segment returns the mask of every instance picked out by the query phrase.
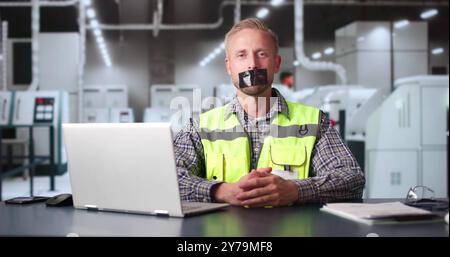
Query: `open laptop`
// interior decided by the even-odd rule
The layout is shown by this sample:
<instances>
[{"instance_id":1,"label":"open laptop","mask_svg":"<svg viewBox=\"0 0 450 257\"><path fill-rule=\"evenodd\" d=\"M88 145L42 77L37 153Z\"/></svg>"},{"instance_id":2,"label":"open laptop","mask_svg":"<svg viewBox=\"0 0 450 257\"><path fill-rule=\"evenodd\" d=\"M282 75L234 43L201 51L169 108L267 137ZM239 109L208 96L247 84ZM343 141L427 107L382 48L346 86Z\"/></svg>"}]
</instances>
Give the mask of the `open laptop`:
<instances>
[{"instance_id":1,"label":"open laptop","mask_svg":"<svg viewBox=\"0 0 450 257\"><path fill-rule=\"evenodd\" d=\"M63 124L63 134L68 160L68 167L73 197L74 207L82 209L87 209L182 217L219 209L230 205L228 204L185 202L181 202L175 163L170 123L85 123L83 124Z\"/></svg>"}]
</instances>

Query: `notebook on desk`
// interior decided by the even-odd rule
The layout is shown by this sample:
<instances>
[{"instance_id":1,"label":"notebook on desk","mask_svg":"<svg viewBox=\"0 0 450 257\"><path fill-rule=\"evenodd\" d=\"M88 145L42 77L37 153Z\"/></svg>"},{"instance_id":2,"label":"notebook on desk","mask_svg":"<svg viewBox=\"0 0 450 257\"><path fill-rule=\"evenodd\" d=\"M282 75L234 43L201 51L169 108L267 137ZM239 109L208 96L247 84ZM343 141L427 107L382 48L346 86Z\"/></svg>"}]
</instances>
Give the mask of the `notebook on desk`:
<instances>
[{"instance_id":1,"label":"notebook on desk","mask_svg":"<svg viewBox=\"0 0 450 257\"><path fill-rule=\"evenodd\" d=\"M170 123L127 123L95 124L84 123L82 124L63 124L63 133L68 159L68 168L72 190L74 206L80 209L86 209L181 217L217 210L229 206L228 204L197 202L181 202L174 155Z\"/></svg>"},{"instance_id":2,"label":"notebook on desk","mask_svg":"<svg viewBox=\"0 0 450 257\"><path fill-rule=\"evenodd\" d=\"M413 207L408 206L400 202L387 202L385 203L332 203L324 205L320 210L322 211L355 221L370 225L381 224L389 224L425 222L431 222L441 220L443 219L432 212Z\"/></svg>"}]
</instances>

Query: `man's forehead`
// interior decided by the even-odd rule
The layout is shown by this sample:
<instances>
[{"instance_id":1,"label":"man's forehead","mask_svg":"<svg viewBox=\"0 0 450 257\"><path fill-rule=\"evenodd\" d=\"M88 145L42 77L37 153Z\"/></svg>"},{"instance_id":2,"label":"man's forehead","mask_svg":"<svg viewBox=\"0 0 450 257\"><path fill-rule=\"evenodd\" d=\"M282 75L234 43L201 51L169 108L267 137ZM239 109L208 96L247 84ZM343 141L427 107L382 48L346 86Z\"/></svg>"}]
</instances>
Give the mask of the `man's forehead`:
<instances>
[{"instance_id":1,"label":"man's forehead","mask_svg":"<svg viewBox=\"0 0 450 257\"><path fill-rule=\"evenodd\" d=\"M256 46L263 49L270 49L275 46L270 34L267 31L256 29L244 29L237 32L232 35L229 40L229 46L235 50L249 44ZM256 38L260 36L263 40L260 38Z\"/></svg>"}]
</instances>

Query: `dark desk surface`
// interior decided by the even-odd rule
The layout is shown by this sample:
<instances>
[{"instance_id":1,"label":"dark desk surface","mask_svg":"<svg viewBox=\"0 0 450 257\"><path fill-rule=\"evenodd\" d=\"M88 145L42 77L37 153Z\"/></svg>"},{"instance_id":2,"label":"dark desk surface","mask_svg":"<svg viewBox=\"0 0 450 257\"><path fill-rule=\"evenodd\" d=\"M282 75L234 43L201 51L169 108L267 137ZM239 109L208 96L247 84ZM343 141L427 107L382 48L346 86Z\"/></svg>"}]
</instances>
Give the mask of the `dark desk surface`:
<instances>
[{"instance_id":1,"label":"dark desk surface","mask_svg":"<svg viewBox=\"0 0 450 257\"><path fill-rule=\"evenodd\" d=\"M65 236L69 234L83 236L297 236L351 236L364 237L368 234L382 236L430 236L449 237L449 226L444 220L431 223L389 225L380 225L370 226L345 219L320 211L320 205L309 205L264 209L247 209L239 207L230 207L224 210L192 217L182 218L172 218L143 215L106 212L95 212L75 209L71 207L46 207L44 203L36 203L28 205L6 205L0 201L0 236ZM379 202L388 200L368 200Z\"/></svg>"}]
</instances>

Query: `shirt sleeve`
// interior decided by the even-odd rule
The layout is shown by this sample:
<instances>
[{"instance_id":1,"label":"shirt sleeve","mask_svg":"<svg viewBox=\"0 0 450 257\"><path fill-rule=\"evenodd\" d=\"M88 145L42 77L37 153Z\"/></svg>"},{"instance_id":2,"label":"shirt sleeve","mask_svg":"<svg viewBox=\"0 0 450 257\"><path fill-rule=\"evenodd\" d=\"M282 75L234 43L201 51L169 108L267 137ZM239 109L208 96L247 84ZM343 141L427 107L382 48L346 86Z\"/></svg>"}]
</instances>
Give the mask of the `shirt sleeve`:
<instances>
[{"instance_id":1,"label":"shirt sleeve","mask_svg":"<svg viewBox=\"0 0 450 257\"><path fill-rule=\"evenodd\" d=\"M299 198L298 203L317 202L329 202L350 199L361 199L365 182L364 175L360 167L355 158L344 142L336 129L330 125L330 119L321 111L320 126L320 131L312 155L312 165L310 171L310 177L303 180L294 180L299 189Z\"/></svg>"},{"instance_id":2,"label":"shirt sleeve","mask_svg":"<svg viewBox=\"0 0 450 257\"><path fill-rule=\"evenodd\" d=\"M173 142L175 157L181 200L185 201L202 202L213 202L214 200L211 194L212 185L222 182L216 181L210 181L206 180L206 173L204 155L200 137L198 133L198 127L196 122L192 118L176 136Z\"/></svg>"}]
</instances>

